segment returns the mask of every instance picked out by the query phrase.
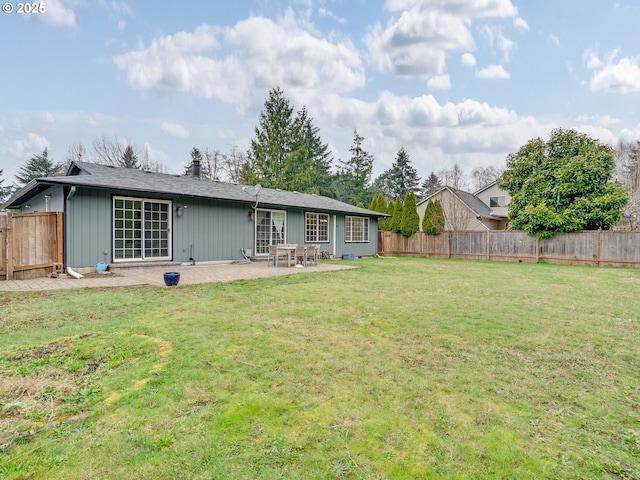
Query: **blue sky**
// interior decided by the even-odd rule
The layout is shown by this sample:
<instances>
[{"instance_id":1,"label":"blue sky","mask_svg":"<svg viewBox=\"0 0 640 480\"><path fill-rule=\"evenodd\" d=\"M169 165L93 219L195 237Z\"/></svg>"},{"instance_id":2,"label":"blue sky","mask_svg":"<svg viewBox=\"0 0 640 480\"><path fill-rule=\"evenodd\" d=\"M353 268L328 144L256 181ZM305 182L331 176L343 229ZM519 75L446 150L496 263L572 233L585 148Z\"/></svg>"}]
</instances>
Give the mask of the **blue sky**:
<instances>
[{"instance_id":1,"label":"blue sky","mask_svg":"<svg viewBox=\"0 0 640 480\"><path fill-rule=\"evenodd\" d=\"M47 0L45 13L26 15L14 12L0 14L0 165L6 185L12 183L18 166L47 147L56 162L65 159L72 144L83 144L90 153L93 140L104 137L128 141L171 173L181 172L193 147L229 152L232 145L247 150L269 89L280 87L297 110L305 106L337 160L348 158L355 128L364 139L364 148L374 156L374 177L390 167L399 148L404 147L422 178L458 163L467 173L474 167L503 166L507 156L535 136L547 137L553 127L575 128L613 145L619 140L640 140L640 44L636 38L640 4L635 0L394 0L190 1Z\"/></svg>"}]
</instances>

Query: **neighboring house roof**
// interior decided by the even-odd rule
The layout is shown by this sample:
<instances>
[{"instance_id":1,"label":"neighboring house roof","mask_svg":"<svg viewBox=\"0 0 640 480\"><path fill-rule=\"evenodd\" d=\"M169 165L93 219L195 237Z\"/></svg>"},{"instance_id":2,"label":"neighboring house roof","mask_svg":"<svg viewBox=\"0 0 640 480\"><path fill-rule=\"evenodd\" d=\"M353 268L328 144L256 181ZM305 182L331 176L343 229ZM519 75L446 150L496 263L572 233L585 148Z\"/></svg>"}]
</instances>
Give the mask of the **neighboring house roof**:
<instances>
[{"instance_id":1,"label":"neighboring house roof","mask_svg":"<svg viewBox=\"0 0 640 480\"><path fill-rule=\"evenodd\" d=\"M476 196L481 193L497 184L497 181L494 181L482 187L472 194Z\"/></svg>"},{"instance_id":2,"label":"neighboring house roof","mask_svg":"<svg viewBox=\"0 0 640 480\"><path fill-rule=\"evenodd\" d=\"M99 189L129 191L139 194L156 194L192 197L252 203L257 199L245 191L243 185L197 178L189 176L168 174L83 162L73 161L65 176L40 178L33 180L13 195L2 207L7 208L15 208L53 185L74 186ZM259 205L264 205L306 208L321 211L348 213L380 217L389 215L361 208L324 196L272 189L262 188L258 194L257 201Z\"/></svg>"},{"instance_id":3,"label":"neighboring house roof","mask_svg":"<svg viewBox=\"0 0 640 480\"><path fill-rule=\"evenodd\" d=\"M421 201L418 205L419 205L428 201L435 196L439 194L444 190L447 190L457 197L462 203L474 213L477 218L483 218L487 219L500 220L501 218L491 214L492 209L473 194L447 186L446 185Z\"/></svg>"}]
</instances>

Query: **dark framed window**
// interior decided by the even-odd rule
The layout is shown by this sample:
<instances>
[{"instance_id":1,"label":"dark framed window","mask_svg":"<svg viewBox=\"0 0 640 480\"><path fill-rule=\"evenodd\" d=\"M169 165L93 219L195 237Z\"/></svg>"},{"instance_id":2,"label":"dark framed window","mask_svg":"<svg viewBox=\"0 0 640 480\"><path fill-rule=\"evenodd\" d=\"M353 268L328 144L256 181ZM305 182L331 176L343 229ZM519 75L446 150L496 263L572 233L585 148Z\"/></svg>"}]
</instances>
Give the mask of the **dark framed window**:
<instances>
[{"instance_id":1,"label":"dark framed window","mask_svg":"<svg viewBox=\"0 0 640 480\"><path fill-rule=\"evenodd\" d=\"M500 196L496 197L490 197L490 207L504 207L505 205L505 196Z\"/></svg>"}]
</instances>

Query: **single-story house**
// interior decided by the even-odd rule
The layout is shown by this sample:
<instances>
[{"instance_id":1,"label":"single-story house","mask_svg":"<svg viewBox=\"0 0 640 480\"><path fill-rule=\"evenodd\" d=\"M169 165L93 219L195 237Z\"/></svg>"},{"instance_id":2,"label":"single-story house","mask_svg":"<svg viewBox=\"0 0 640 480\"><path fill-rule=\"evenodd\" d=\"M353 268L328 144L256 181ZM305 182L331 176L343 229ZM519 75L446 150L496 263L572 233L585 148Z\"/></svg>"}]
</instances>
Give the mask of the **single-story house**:
<instances>
[{"instance_id":1,"label":"single-story house","mask_svg":"<svg viewBox=\"0 0 640 480\"><path fill-rule=\"evenodd\" d=\"M348 253L358 256L375 256L377 252L377 219L385 214L353 206L328 197L203 179L199 177L199 164L193 166L194 176L183 176L73 161L65 176L40 178L33 180L13 195L2 207L23 212L60 211L64 213L63 252L65 265L74 268L90 267L99 262L118 264L129 262L217 262L239 260L246 256L267 258L269 245L283 243L306 245L317 244L336 258Z\"/></svg>"},{"instance_id":2,"label":"single-story house","mask_svg":"<svg viewBox=\"0 0 640 480\"><path fill-rule=\"evenodd\" d=\"M418 203L417 208L421 226L428 200L440 200L445 218L445 230L468 230L472 231L495 230L504 230L508 228L508 206L510 197L508 193L497 186L495 181L475 192L474 194L448 186L443 187Z\"/></svg>"}]
</instances>

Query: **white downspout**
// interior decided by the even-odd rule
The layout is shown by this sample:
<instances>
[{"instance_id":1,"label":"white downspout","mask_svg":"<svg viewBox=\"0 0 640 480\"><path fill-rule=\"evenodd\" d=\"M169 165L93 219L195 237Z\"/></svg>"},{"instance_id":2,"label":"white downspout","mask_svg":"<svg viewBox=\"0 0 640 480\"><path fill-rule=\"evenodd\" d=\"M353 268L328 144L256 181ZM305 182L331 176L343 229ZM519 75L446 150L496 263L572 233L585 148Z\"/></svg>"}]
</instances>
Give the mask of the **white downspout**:
<instances>
[{"instance_id":1,"label":"white downspout","mask_svg":"<svg viewBox=\"0 0 640 480\"><path fill-rule=\"evenodd\" d=\"M332 240L333 246L332 250L332 255L335 259L336 255L336 251L337 231L337 223L336 216L334 213L333 218L333 242Z\"/></svg>"}]
</instances>

